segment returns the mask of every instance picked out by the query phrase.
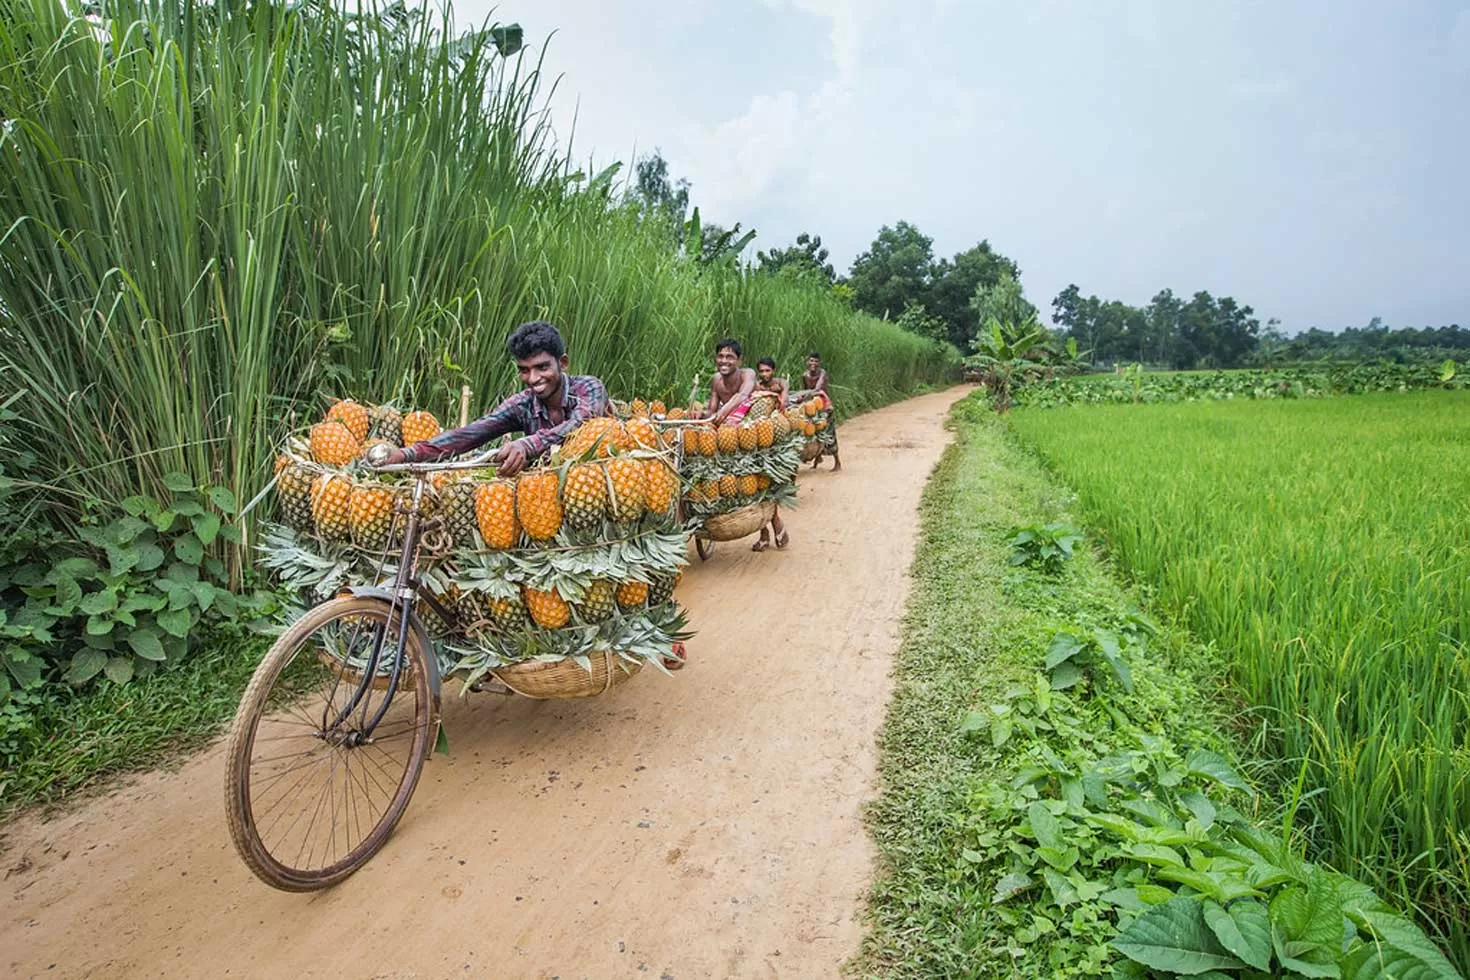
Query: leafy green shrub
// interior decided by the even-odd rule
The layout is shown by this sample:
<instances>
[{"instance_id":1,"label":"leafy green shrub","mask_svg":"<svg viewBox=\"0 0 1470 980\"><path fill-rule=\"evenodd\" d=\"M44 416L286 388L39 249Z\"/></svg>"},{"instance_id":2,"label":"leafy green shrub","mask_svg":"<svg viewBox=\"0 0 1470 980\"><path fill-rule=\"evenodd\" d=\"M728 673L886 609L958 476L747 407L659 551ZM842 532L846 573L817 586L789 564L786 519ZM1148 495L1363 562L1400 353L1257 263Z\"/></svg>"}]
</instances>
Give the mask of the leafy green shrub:
<instances>
[{"instance_id":1,"label":"leafy green shrub","mask_svg":"<svg viewBox=\"0 0 1470 980\"><path fill-rule=\"evenodd\" d=\"M1007 542L1012 551L1010 561L1011 566L1036 566L1048 574L1056 574L1060 572L1065 561L1072 557L1076 545L1084 539L1084 535L1076 528L1064 523L1029 524L1015 529Z\"/></svg>"}]
</instances>

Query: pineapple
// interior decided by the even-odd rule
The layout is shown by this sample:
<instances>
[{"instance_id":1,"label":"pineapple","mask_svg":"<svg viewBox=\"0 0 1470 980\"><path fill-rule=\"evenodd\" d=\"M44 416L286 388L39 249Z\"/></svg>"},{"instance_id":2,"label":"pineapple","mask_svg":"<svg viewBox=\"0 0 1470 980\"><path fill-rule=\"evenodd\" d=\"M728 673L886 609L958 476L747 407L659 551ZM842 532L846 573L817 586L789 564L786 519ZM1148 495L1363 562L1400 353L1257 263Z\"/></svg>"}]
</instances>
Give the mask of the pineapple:
<instances>
[{"instance_id":1,"label":"pineapple","mask_svg":"<svg viewBox=\"0 0 1470 980\"><path fill-rule=\"evenodd\" d=\"M679 407L675 407L668 410L666 417L670 420L675 421L687 419L689 413L684 409Z\"/></svg>"},{"instance_id":2,"label":"pineapple","mask_svg":"<svg viewBox=\"0 0 1470 980\"><path fill-rule=\"evenodd\" d=\"M353 543L362 549L381 550L388 546L394 520L396 493L391 489L382 485L364 484L352 489L349 504L349 519Z\"/></svg>"},{"instance_id":3,"label":"pineapple","mask_svg":"<svg viewBox=\"0 0 1470 980\"><path fill-rule=\"evenodd\" d=\"M814 436L817 430L815 424L809 421L803 422L803 432L809 439Z\"/></svg>"},{"instance_id":4,"label":"pineapple","mask_svg":"<svg viewBox=\"0 0 1470 980\"><path fill-rule=\"evenodd\" d=\"M288 525L299 531L310 531L313 525L312 508L312 486L314 477L312 471L304 465L290 461L287 456L287 464L280 470L277 482L282 517Z\"/></svg>"},{"instance_id":5,"label":"pineapple","mask_svg":"<svg viewBox=\"0 0 1470 980\"><path fill-rule=\"evenodd\" d=\"M536 625L546 629L560 629L568 623L570 616L570 606L556 591L542 591L524 587L524 603Z\"/></svg>"},{"instance_id":6,"label":"pineapple","mask_svg":"<svg viewBox=\"0 0 1470 980\"><path fill-rule=\"evenodd\" d=\"M718 443L718 436L713 428L705 427L697 430L699 443L699 456L712 457L716 455Z\"/></svg>"},{"instance_id":7,"label":"pineapple","mask_svg":"<svg viewBox=\"0 0 1470 980\"><path fill-rule=\"evenodd\" d=\"M773 446L775 439L775 424L771 417L760 419L754 426L758 448L767 448Z\"/></svg>"},{"instance_id":8,"label":"pineapple","mask_svg":"<svg viewBox=\"0 0 1470 980\"><path fill-rule=\"evenodd\" d=\"M369 409L369 427L368 434L370 438L385 440L396 447L403 444L403 416L390 405L377 405Z\"/></svg>"},{"instance_id":9,"label":"pineapple","mask_svg":"<svg viewBox=\"0 0 1470 980\"><path fill-rule=\"evenodd\" d=\"M490 608L491 600L487 593L479 590L466 590L459 594L455 601L454 610L458 622L462 630L473 637L482 633L493 623Z\"/></svg>"},{"instance_id":10,"label":"pineapple","mask_svg":"<svg viewBox=\"0 0 1470 980\"><path fill-rule=\"evenodd\" d=\"M777 413L771 417L770 421L773 427L774 437L775 440L784 441L791 435L792 429L791 422L785 413Z\"/></svg>"},{"instance_id":11,"label":"pineapple","mask_svg":"<svg viewBox=\"0 0 1470 980\"><path fill-rule=\"evenodd\" d=\"M755 427L750 424L742 424L736 429L739 449L745 452L754 451L758 446L758 437Z\"/></svg>"},{"instance_id":12,"label":"pineapple","mask_svg":"<svg viewBox=\"0 0 1470 980\"><path fill-rule=\"evenodd\" d=\"M681 436L683 445L683 451L686 456L700 455L699 432L695 428L691 427L683 429Z\"/></svg>"},{"instance_id":13,"label":"pineapple","mask_svg":"<svg viewBox=\"0 0 1470 980\"><path fill-rule=\"evenodd\" d=\"M646 503L647 487L646 474L640 461L624 457L617 457L606 462L604 466L610 490L609 499L609 513L614 521L621 524L629 524L637 521L642 514Z\"/></svg>"},{"instance_id":14,"label":"pineapple","mask_svg":"<svg viewBox=\"0 0 1470 980\"><path fill-rule=\"evenodd\" d=\"M585 623L602 623L613 615L617 608L616 597L617 585L612 579L595 579L588 585L583 601L576 606L576 611L580 620Z\"/></svg>"},{"instance_id":15,"label":"pineapple","mask_svg":"<svg viewBox=\"0 0 1470 980\"><path fill-rule=\"evenodd\" d=\"M650 592L649 584L635 581L627 581L618 586L616 592L616 599L619 606L626 608L642 606L647 604Z\"/></svg>"},{"instance_id":16,"label":"pineapple","mask_svg":"<svg viewBox=\"0 0 1470 980\"><path fill-rule=\"evenodd\" d=\"M350 399L344 399L336 402L330 407L325 417L325 421L338 421L348 428L356 440L360 442L368 437L370 424L370 415L367 407Z\"/></svg>"},{"instance_id":17,"label":"pineapple","mask_svg":"<svg viewBox=\"0 0 1470 980\"><path fill-rule=\"evenodd\" d=\"M319 534L326 540L332 542L347 542L351 535L350 505L353 487L351 480L340 475L328 473L317 477L311 488L311 502L312 517Z\"/></svg>"},{"instance_id":18,"label":"pineapple","mask_svg":"<svg viewBox=\"0 0 1470 980\"><path fill-rule=\"evenodd\" d=\"M488 603L488 611L494 627L504 633L514 632L525 628L530 625L530 616L522 596L517 595L509 598L489 598Z\"/></svg>"},{"instance_id":19,"label":"pineapple","mask_svg":"<svg viewBox=\"0 0 1470 980\"><path fill-rule=\"evenodd\" d=\"M666 417L668 413L664 402L660 400L654 400L650 402L648 409L648 414L655 417Z\"/></svg>"},{"instance_id":20,"label":"pineapple","mask_svg":"<svg viewBox=\"0 0 1470 980\"><path fill-rule=\"evenodd\" d=\"M823 418L817 420L814 424L815 430L819 432L827 430L829 424L827 419Z\"/></svg>"},{"instance_id":21,"label":"pineapple","mask_svg":"<svg viewBox=\"0 0 1470 980\"><path fill-rule=\"evenodd\" d=\"M771 489L773 482L767 474L756 474L757 491L765 491Z\"/></svg>"},{"instance_id":22,"label":"pineapple","mask_svg":"<svg viewBox=\"0 0 1470 980\"><path fill-rule=\"evenodd\" d=\"M474 507L475 519L482 537L488 547L496 549L508 549L515 545L520 533L517 511L516 487L513 482L506 480L493 480L475 486Z\"/></svg>"},{"instance_id":23,"label":"pineapple","mask_svg":"<svg viewBox=\"0 0 1470 980\"><path fill-rule=\"evenodd\" d=\"M737 478L738 491L741 496L746 497L754 497L759 491L759 485L756 475L742 475Z\"/></svg>"},{"instance_id":24,"label":"pineapple","mask_svg":"<svg viewBox=\"0 0 1470 980\"><path fill-rule=\"evenodd\" d=\"M441 637L451 632L454 624L446 618L426 599L422 599L413 606L415 613L431 637L436 638ZM450 616L454 617L454 608L458 595L435 595L435 598Z\"/></svg>"},{"instance_id":25,"label":"pineapple","mask_svg":"<svg viewBox=\"0 0 1470 980\"><path fill-rule=\"evenodd\" d=\"M597 445L599 456L606 456L611 444L610 433L617 420L607 417L590 418L572 430L562 443L562 455L564 459L579 459L585 456Z\"/></svg>"},{"instance_id":26,"label":"pineapple","mask_svg":"<svg viewBox=\"0 0 1470 980\"><path fill-rule=\"evenodd\" d=\"M634 417L646 417L649 413L648 405L643 399L635 398L629 406L630 415Z\"/></svg>"},{"instance_id":27,"label":"pineapple","mask_svg":"<svg viewBox=\"0 0 1470 980\"><path fill-rule=\"evenodd\" d=\"M752 423L756 422L769 416L775 409L775 397L766 396L755 398L746 414L746 420Z\"/></svg>"},{"instance_id":28,"label":"pineapple","mask_svg":"<svg viewBox=\"0 0 1470 980\"><path fill-rule=\"evenodd\" d=\"M359 456L360 442L342 422L332 420L316 424L310 430L309 445L312 458L319 463L336 466L346 466Z\"/></svg>"},{"instance_id":29,"label":"pineapple","mask_svg":"<svg viewBox=\"0 0 1470 980\"><path fill-rule=\"evenodd\" d=\"M645 503L649 514L666 515L677 498L679 487L678 477L667 461L662 458L651 458L641 462L645 474L646 494Z\"/></svg>"},{"instance_id":30,"label":"pineapple","mask_svg":"<svg viewBox=\"0 0 1470 980\"><path fill-rule=\"evenodd\" d=\"M425 411L411 411L404 416L401 423L401 436L405 446L411 446L419 442L430 439L441 433L442 429L437 419L432 413Z\"/></svg>"},{"instance_id":31,"label":"pineapple","mask_svg":"<svg viewBox=\"0 0 1470 980\"><path fill-rule=\"evenodd\" d=\"M562 495L566 524L581 531L601 527L607 508L608 491L603 469L594 463L578 463L568 469Z\"/></svg>"},{"instance_id":32,"label":"pineapple","mask_svg":"<svg viewBox=\"0 0 1470 980\"><path fill-rule=\"evenodd\" d=\"M516 483L516 513L525 532L532 538L539 541L549 540L555 537L561 527L563 515L562 505L558 493L558 477L554 471L539 471L522 474Z\"/></svg>"},{"instance_id":33,"label":"pineapple","mask_svg":"<svg viewBox=\"0 0 1470 980\"><path fill-rule=\"evenodd\" d=\"M816 415L819 410L818 399L814 398L803 403L802 410L805 416L809 418Z\"/></svg>"},{"instance_id":34,"label":"pineapple","mask_svg":"<svg viewBox=\"0 0 1470 980\"><path fill-rule=\"evenodd\" d=\"M706 502L711 504L719 502L721 498L721 492L719 480L712 480L699 484L699 488Z\"/></svg>"},{"instance_id":35,"label":"pineapple","mask_svg":"<svg viewBox=\"0 0 1470 980\"><path fill-rule=\"evenodd\" d=\"M733 499L738 495L739 491L737 478L733 475L728 473L721 476L718 482L720 499Z\"/></svg>"},{"instance_id":36,"label":"pineapple","mask_svg":"<svg viewBox=\"0 0 1470 980\"><path fill-rule=\"evenodd\" d=\"M801 409L798 407L789 410L786 414L789 423L795 428L799 429L804 422L804 416Z\"/></svg>"},{"instance_id":37,"label":"pineapple","mask_svg":"<svg viewBox=\"0 0 1470 980\"><path fill-rule=\"evenodd\" d=\"M678 583L680 576L677 574L673 576L657 576L650 585L647 600L649 606L659 606L671 601L674 590Z\"/></svg>"},{"instance_id":38,"label":"pineapple","mask_svg":"<svg viewBox=\"0 0 1470 980\"><path fill-rule=\"evenodd\" d=\"M659 438L657 432L651 422L645 417L635 417L626 424L626 431L633 444L633 448L652 449L659 447Z\"/></svg>"},{"instance_id":39,"label":"pineapple","mask_svg":"<svg viewBox=\"0 0 1470 980\"><path fill-rule=\"evenodd\" d=\"M472 549L478 546L475 537L478 522L477 509L478 484L469 480L456 480L440 491L442 506L447 527L457 546Z\"/></svg>"},{"instance_id":40,"label":"pineapple","mask_svg":"<svg viewBox=\"0 0 1470 980\"><path fill-rule=\"evenodd\" d=\"M726 426L722 426L715 432L718 452L723 455L733 454L739 452L739 434L736 428Z\"/></svg>"},{"instance_id":41,"label":"pineapple","mask_svg":"<svg viewBox=\"0 0 1470 980\"><path fill-rule=\"evenodd\" d=\"M380 445L388 446L391 448L396 448L390 441L380 438L370 438L360 445L359 454L359 458L365 460L369 460L371 450Z\"/></svg>"}]
</instances>

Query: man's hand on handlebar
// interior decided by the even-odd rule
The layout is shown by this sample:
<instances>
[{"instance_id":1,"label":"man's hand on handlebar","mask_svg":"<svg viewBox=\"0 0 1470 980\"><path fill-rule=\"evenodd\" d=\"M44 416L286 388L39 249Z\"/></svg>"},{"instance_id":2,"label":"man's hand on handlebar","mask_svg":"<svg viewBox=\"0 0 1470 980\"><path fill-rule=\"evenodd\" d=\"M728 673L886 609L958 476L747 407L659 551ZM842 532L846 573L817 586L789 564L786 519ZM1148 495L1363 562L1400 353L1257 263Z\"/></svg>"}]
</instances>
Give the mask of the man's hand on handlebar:
<instances>
[{"instance_id":1,"label":"man's hand on handlebar","mask_svg":"<svg viewBox=\"0 0 1470 980\"><path fill-rule=\"evenodd\" d=\"M368 462L376 468L392 465L400 465L408 462L407 456L403 448L376 447L369 453Z\"/></svg>"},{"instance_id":2,"label":"man's hand on handlebar","mask_svg":"<svg viewBox=\"0 0 1470 980\"><path fill-rule=\"evenodd\" d=\"M513 477L520 473L525 467L527 462L527 455L523 446L517 441L502 447L494 454L493 461L498 477Z\"/></svg>"}]
</instances>

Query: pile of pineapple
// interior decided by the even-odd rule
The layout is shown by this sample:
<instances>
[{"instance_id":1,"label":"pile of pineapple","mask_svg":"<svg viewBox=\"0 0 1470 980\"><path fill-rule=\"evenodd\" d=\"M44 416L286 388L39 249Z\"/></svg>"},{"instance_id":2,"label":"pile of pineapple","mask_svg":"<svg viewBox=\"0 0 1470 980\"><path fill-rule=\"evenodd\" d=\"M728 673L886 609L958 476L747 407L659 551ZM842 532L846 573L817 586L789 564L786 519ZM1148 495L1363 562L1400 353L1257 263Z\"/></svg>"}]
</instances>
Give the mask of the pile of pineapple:
<instances>
[{"instance_id":1,"label":"pile of pineapple","mask_svg":"<svg viewBox=\"0 0 1470 980\"><path fill-rule=\"evenodd\" d=\"M829 400L814 391L811 397L792 408L789 413L798 417L794 423L800 430L805 440L803 454L808 458L813 458L824 452L830 452L835 446L836 429Z\"/></svg>"},{"instance_id":2,"label":"pile of pineapple","mask_svg":"<svg viewBox=\"0 0 1470 980\"><path fill-rule=\"evenodd\" d=\"M686 532L676 516L681 489L673 448L646 416L592 419L575 429L549 459L512 479L498 479L491 469L434 473L420 507L427 520L418 562L420 577L444 612L423 601L417 608L439 646L442 671L477 677L497 667L533 659L565 659L611 650L631 661L659 661L684 634L684 618L672 595L686 558ZM398 412L345 400L334 403L324 419L277 461L276 488L281 524L265 529L262 562L285 584L317 602L349 586L382 585L391 580L401 551L405 509L413 488L413 477L373 472L363 455L378 439L397 446L433 436L440 428L429 412Z\"/></svg>"},{"instance_id":3,"label":"pile of pineapple","mask_svg":"<svg viewBox=\"0 0 1470 980\"><path fill-rule=\"evenodd\" d=\"M799 464L802 432L800 411L778 412L770 399L758 399L739 427L694 426L681 428L683 460L681 472L686 482L686 505L689 515L696 520L769 500L788 502L795 498L794 477Z\"/></svg>"}]
</instances>

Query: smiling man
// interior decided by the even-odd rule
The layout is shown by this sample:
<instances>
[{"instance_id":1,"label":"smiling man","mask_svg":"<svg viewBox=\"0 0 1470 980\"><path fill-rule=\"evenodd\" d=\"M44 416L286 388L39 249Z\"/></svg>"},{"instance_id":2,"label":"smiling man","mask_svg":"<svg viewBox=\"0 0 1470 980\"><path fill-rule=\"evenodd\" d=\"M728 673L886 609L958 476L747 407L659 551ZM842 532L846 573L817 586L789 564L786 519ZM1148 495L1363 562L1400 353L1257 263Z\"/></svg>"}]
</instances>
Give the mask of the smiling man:
<instances>
[{"instance_id":1,"label":"smiling man","mask_svg":"<svg viewBox=\"0 0 1470 980\"><path fill-rule=\"evenodd\" d=\"M603 383L595 377L569 375L564 340L554 325L543 321L532 321L518 326L506 342L526 389L500 403L492 412L462 427L446 431L433 438L393 452L384 462L430 462L473 450L499 436L515 431L525 435L505 445L492 458L500 476L513 476L561 442L578 425L587 419L608 414L608 400Z\"/></svg>"},{"instance_id":2,"label":"smiling man","mask_svg":"<svg viewBox=\"0 0 1470 980\"><path fill-rule=\"evenodd\" d=\"M750 408L750 399L756 387L757 377L755 372L742 366L743 351L740 344L732 338L724 338L717 342L715 348L716 375L712 381L711 401L707 417L716 426L726 425L737 426Z\"/></svg>"}]
</instances>

